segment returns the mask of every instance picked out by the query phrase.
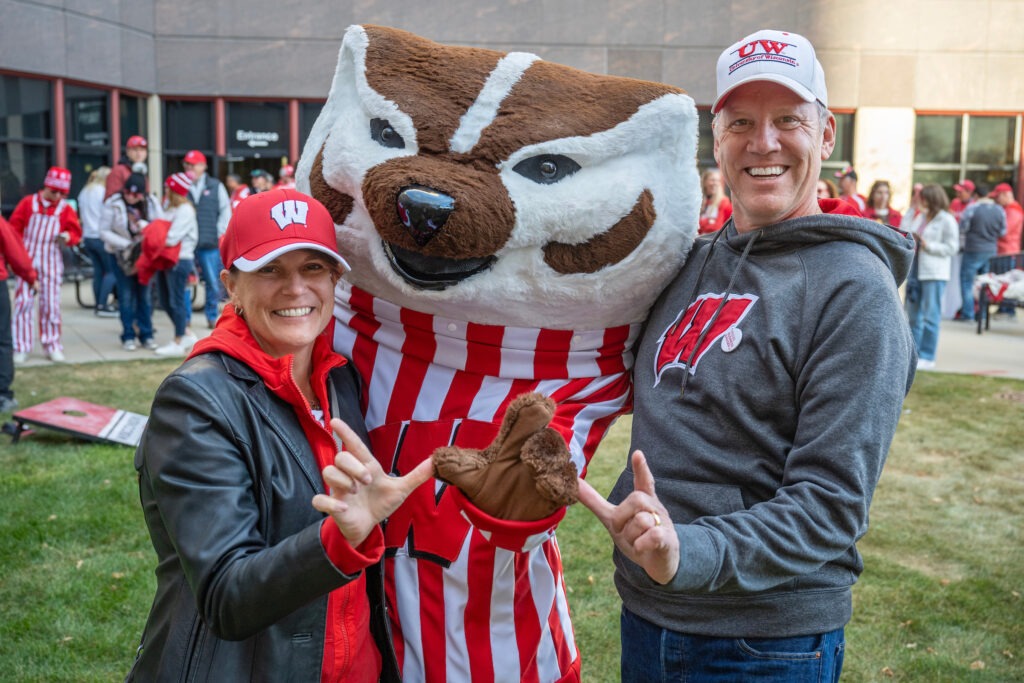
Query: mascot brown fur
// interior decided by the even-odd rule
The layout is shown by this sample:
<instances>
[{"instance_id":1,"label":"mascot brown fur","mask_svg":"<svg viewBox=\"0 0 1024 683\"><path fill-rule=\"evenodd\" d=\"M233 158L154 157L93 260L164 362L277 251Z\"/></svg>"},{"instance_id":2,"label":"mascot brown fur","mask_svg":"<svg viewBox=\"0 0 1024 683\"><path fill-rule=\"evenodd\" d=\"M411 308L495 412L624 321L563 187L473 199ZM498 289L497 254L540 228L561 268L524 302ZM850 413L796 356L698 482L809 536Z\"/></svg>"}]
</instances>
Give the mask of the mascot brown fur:
<instances>
[{"instance_id":1,"label":"mascot brown fur","mask_svg":"<svg viewBox=\"0 0 1024 683\"><path fill-rule=\"evenodd\" d=\"M684 260L696 230L699 193L695 162L697 116L691 98L669 86L581 72L530 55L441 45L393 28L352 26L346 32L329 98L309 137L297 174L298 186L327 205L338 228L338 246L353 268L337 291L335 348L352 359L363 380L363 408L375 455L386 469L401 475L431 455L439 478L433 487L423 486L386 522L385 594L401 675L408 681L572 681L580 678L580 661L569 617L555 528L576 495L576 482L613 419L630 409L632 347L648 308Z\"/></svg>"}]
</instances>

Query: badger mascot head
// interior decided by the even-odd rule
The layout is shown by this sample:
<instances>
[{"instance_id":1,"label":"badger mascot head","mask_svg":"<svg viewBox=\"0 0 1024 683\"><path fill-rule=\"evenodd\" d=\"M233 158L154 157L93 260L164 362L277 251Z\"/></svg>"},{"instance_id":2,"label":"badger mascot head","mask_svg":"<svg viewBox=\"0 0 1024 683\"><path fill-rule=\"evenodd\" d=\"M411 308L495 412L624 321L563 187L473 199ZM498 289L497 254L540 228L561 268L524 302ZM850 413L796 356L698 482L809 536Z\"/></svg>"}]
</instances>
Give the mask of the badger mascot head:
<instances>
[{"instance_id":1,"label":"badger mascot head","mask_svg":"<svg viewBox=\"0 0 1024 683\"><path fill-rule=\"evenodd\" d=\"M298 171L299 188L328 206L338 227L340 249L353 268L347 279L361 289L407 308L491 324L595 329L642 320L657 294L681 265L694 236L699 200L695 160L697 115L691 98L666 85L587 73L538 59L535 55L440 45L399 30L355 25L346 31L329 97L307 140Z\"/></svg>"},{"instance_id":2,"label":"badger mascot head","mask_svg":"<svg viewBox=\"0 0 1024 683\"><path fill-rule=\"evenodd\" d=\"M580 662L568 610L555 527L576 494L577 480L613 419L630 409L632 347L648 309L685 258L697 228L699 186L695 164L697 116L692 100L679 90L660 84L596 75L541 61L535 55L439 45L399 30L354 25L345 34L330 95L307 141L297 175L298 188L327 205L337 227L339 249L353 268L336 292L334 348L351 359L362 380L360 399L374 455L386 470L400 476L430 457L437 479L416 489L383 526L385 591L399 670L404 680L579 681Z\"/></svg>"}]
</instances>

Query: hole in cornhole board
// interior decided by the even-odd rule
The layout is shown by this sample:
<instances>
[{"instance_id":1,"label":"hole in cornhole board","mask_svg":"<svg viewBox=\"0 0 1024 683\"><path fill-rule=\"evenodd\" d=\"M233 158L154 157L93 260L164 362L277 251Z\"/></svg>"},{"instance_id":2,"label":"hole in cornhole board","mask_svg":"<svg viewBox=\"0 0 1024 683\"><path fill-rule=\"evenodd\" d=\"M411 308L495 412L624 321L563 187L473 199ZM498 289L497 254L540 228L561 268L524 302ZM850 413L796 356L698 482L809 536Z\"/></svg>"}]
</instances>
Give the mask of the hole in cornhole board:
<instances>
[{"instance_id":1,"label":"hole in cornhole board","mask_svg":"<svg viewBox=\"0 0 1024 683\"><path fill-rule=\"evenodd\" d=\"M13 444L17 442L29 425L61 432L84 440L125 445L134 447L138 445L147 420L147 416L93 403L70 397L60 397L13 413L12 417L18 428L13 437Z\"/></svg>"}]
</instances>

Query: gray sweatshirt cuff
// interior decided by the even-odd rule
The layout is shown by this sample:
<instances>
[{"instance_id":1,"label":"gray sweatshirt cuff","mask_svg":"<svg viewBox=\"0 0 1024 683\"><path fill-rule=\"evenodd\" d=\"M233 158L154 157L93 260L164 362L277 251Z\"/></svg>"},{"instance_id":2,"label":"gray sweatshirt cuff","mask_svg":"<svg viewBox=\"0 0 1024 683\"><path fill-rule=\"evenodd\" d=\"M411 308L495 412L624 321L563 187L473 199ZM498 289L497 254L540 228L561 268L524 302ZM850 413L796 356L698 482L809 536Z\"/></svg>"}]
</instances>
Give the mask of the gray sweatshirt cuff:
<instances>
[{"instance_id":1,"label":"gray sweatshirt cuff","mask_svg":"<svg viewBox=\"0 0 1024 683\"><path fill-rule=\"evenodd\" d=\"M719 554L713 537L708 529L690 524L676 524L674 527L679 540L680 554L679 566L673 579L661 589L671 592L692 592L704 588L711 582L719 567Z\"/></svg>"}]
</instances>

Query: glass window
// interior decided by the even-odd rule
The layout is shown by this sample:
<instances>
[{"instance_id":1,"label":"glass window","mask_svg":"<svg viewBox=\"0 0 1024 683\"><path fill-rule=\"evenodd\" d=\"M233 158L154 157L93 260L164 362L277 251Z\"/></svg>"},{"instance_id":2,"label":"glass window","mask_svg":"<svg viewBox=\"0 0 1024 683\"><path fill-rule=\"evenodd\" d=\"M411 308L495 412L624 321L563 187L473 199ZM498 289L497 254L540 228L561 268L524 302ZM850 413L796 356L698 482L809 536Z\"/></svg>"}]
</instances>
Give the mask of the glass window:
<instances>
[{"instance_id":1,"label":"glass window","mask_svg":"<svg viewBox=\"0 0 1024 683\"><path fill-rule=\"evenodd\" d=\"M1015 122L1014 117L998 116L971 116L969 120L969 141L967 159L968 164L984 164L990 166L999 166L1012 165L1014 161L1014 136Z\"/></svg>"},{"instance_id":2,"label":"glass window","mask_svg":"<svg viewBox=\"0 0 1024 683\"><path fill-rule=\"evenodd\" d=\"M41 188L48 169L54 162L54 151L51 145L33 145L16 142L0 142L0 205L4 216L8 217L22 197L37 191Z\"/></svg>"},{"instance_id":3,"label":"glass window","mask_svg":"<svg viewBox=\"0 0 1024 683\"><path fill-rule=\"evenodd\" d=\"M53 164L55 156L52 129L52 85L49 81L0 75L0 209L7 217L22 197L41 188L47 169Z\"/></svg>"},{"instance_id":4,"label":"glass window","mask_svg":"<svg viewBox=\"0 0 1024 683\"><path fill-rule=\"evenodd\" d=\"M942 184L951 194L953 185L965 179L991 186L1000 182L1016 183L1019 154L1017 141L1021 124L1021 116L992 116L961 114L957 115L917 115L916 122L913 182Z\"/></svg>"},{"instance_id":5,"label":"glass window","mask_svg":"<svg viewBox=\"0 0 1024 683\"><path fill-rule=\"evenodd\" d=\"M959 164L961 160L962 116L929 116L917 118L915 134L915 163L926 163Z\"/></svg>"},{"instance_id":6,"label":"glass window","mask_svg":"<svg viewBox=\"0 0 1024 683\"><path fill-rule=\"evenodd\" d=\"M698 138L697 161L698 167L701 172L710 168L714 168L717 164L713 154L714 145L712 127L713 116L709 108L698 108Z\"/></svg>"},{"instance_id":7,"label":"glass window","mask_svg":"<svg viewBox=\"0 0 1024 683\"><path fill-rule=\"evenodd\" d=\"M182 169L181 161L188 150L197 149L206 154L211 172L216 168L213 152L215 143L214 126L214 110L212 101L164 101L164 174L169 175Z\"/></svg>"},{"instance_id":8,"label":"glass window","mask_svg":"<svg viewBox=\"0 0 1024 683\"><path fill-rule=\"evenodd\" d=\"M324 105L324 102L301 102L299 105L299 114L300 120L299 124L300 132L299 148L300 152L304 147L314 124Z\"/></svg>"},{"instance_id":9,"label":"glass window","mask_svg":"<svg viewBox=\"0 0 1024 683\"><path fill-rule=\"evenodd\" d=\"M122 94L120 100L120 125L122 150L128 138L136 134L148 138L146 108L146 99Z\"/></svg>"},{"instance_id":10,"label":"glass window","mask_svg":"<svg viewBox=\"0 0 1024 683\"><path fill-rule=\"evenodd\" d=\"M90 173L101 165L108 164L111 154L109 122L109 91L68 84L65 88L65 102L67 153L67 166L72 173L71 196L75 198L87 180Z\"/></svg>"},{"instance_id":11,"label":"glass window","mask_svg":"<svg viewBox=\"0 0 1024 683\"><path fill-rule=\"evenodd\" d=\"M52 86L49 81L0 75L0 133L0 138L46 141L52 142Z\"/></svg>"},{"instance_id":12,"label":"glass window","mask_svg":"<svg viewBox=\"0 0 1024 683\"><path fill-rule=\"evenodd\" d=\"M821 178L833 178L835 172L840 170L844 167L853 163L854 121L854 113L834 113L836 121L836 140L834 149L829 159L822 162Z\"/></svg>"}]
</instances>

